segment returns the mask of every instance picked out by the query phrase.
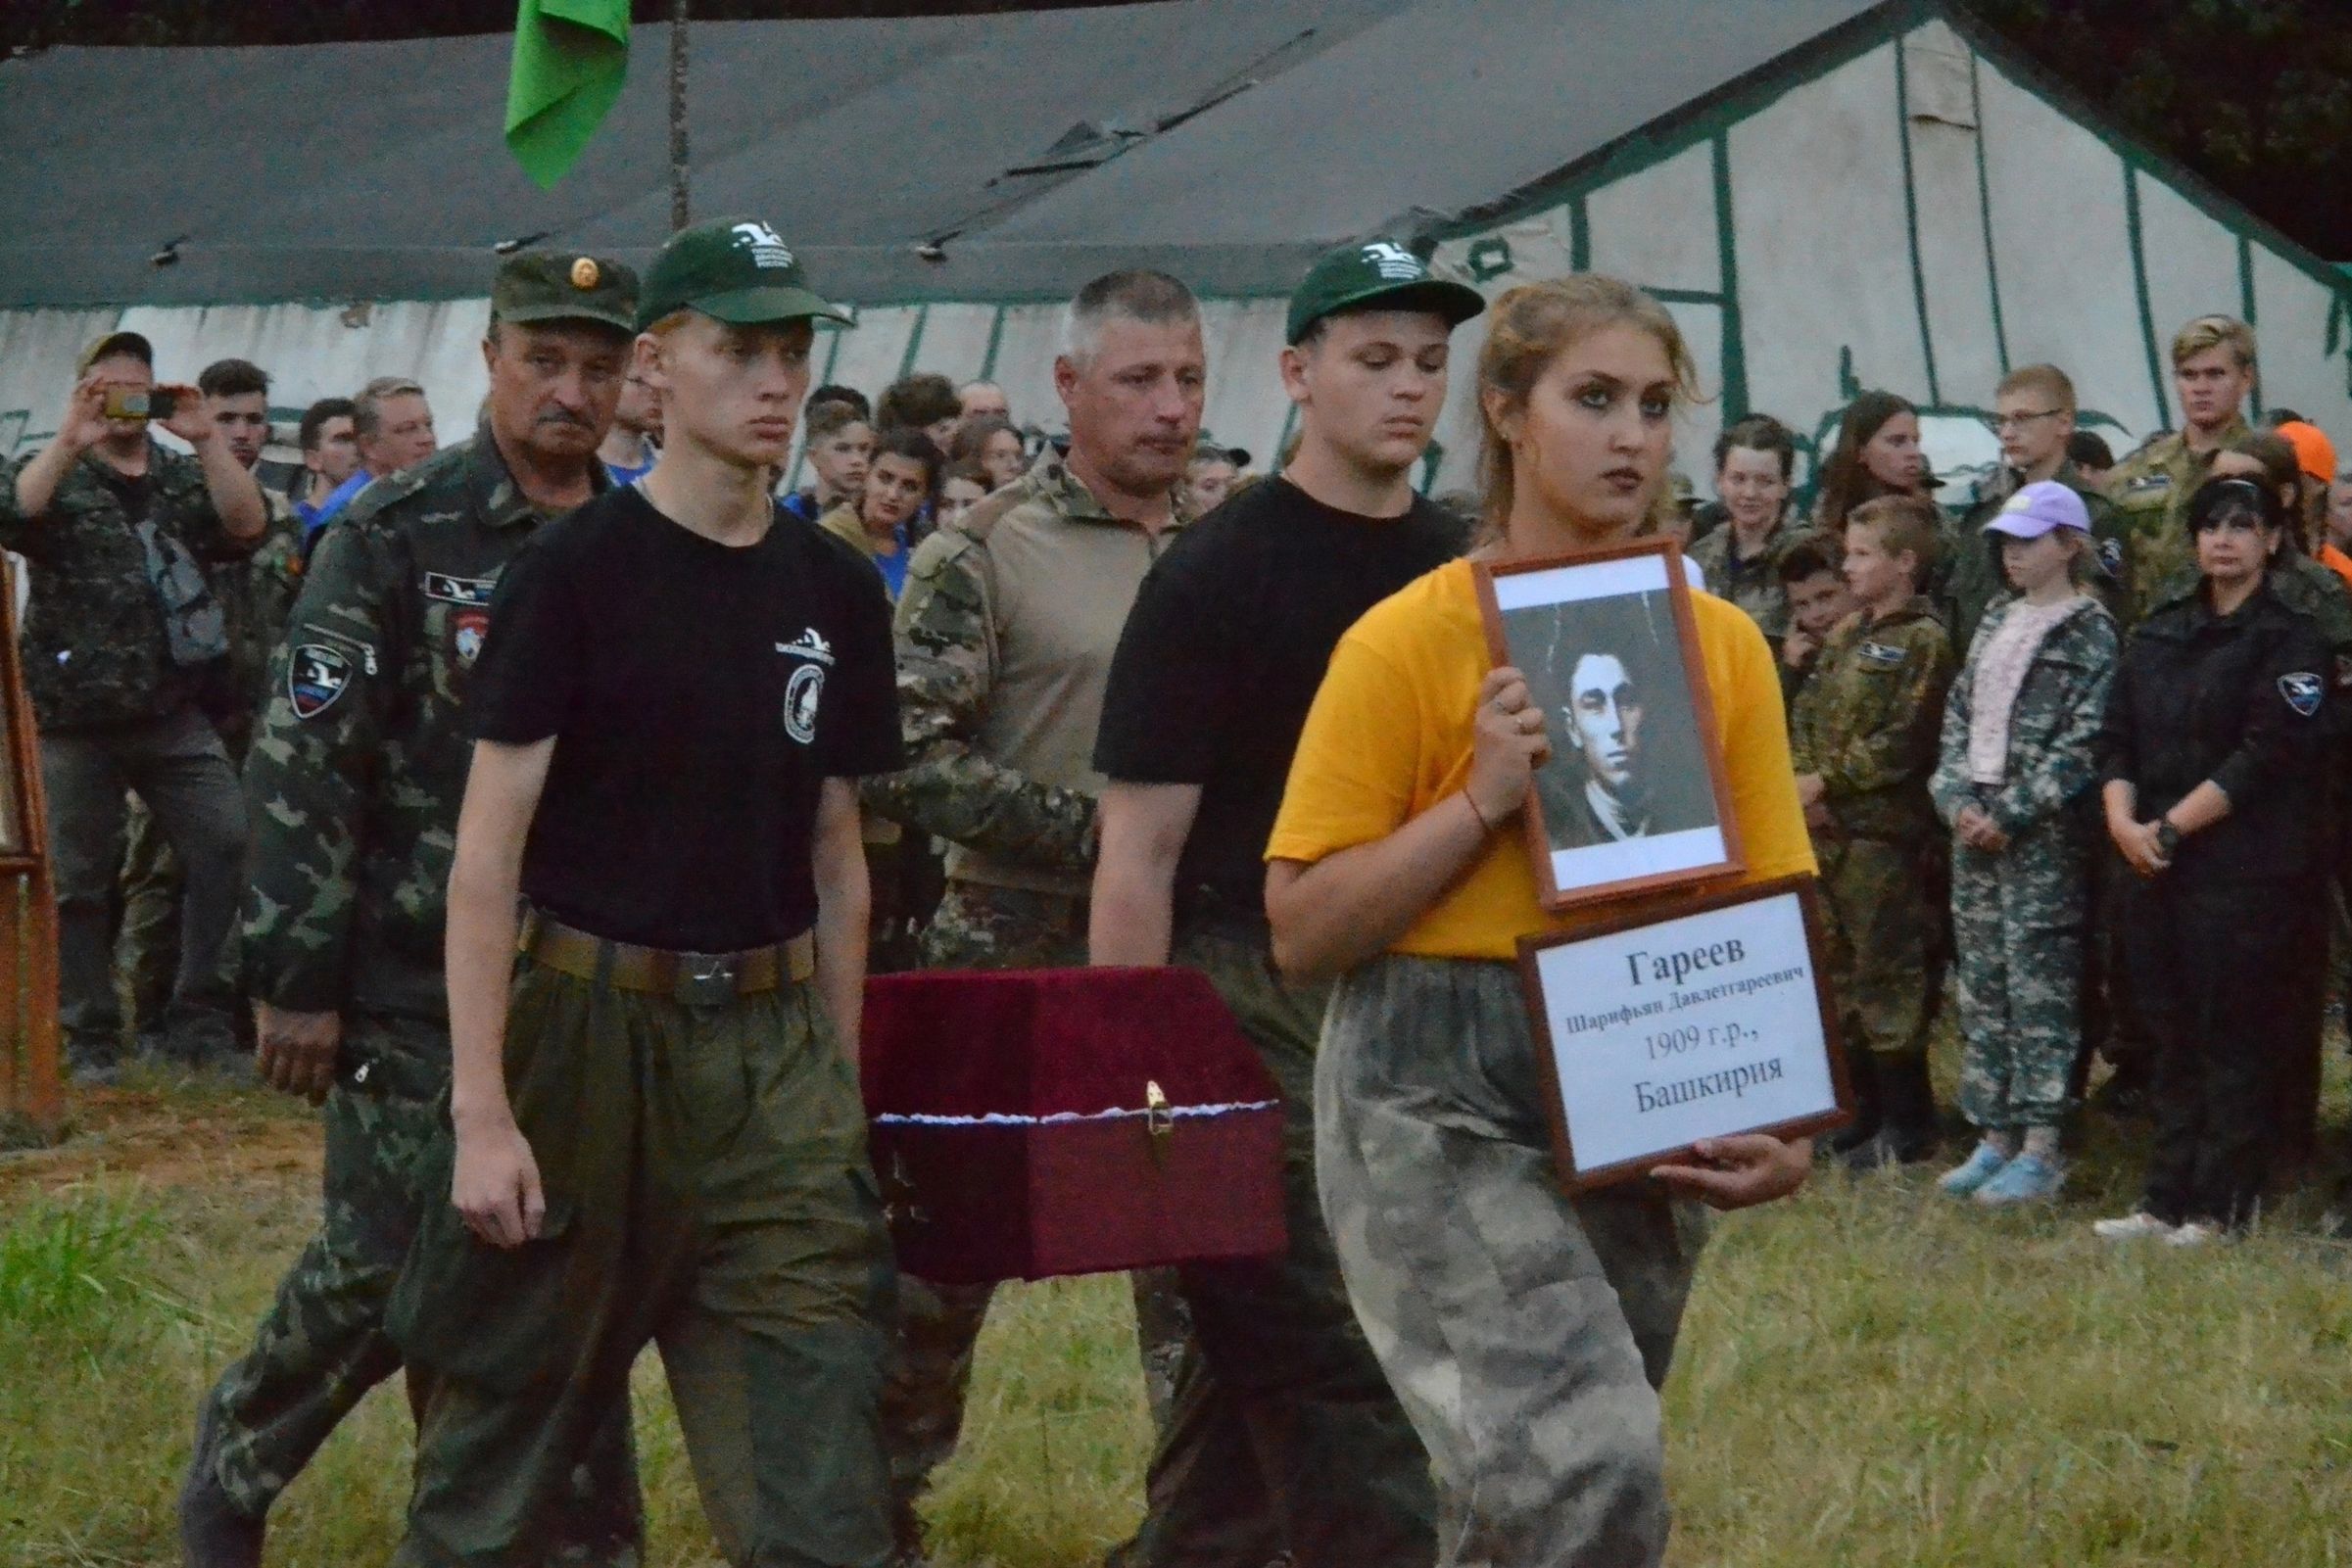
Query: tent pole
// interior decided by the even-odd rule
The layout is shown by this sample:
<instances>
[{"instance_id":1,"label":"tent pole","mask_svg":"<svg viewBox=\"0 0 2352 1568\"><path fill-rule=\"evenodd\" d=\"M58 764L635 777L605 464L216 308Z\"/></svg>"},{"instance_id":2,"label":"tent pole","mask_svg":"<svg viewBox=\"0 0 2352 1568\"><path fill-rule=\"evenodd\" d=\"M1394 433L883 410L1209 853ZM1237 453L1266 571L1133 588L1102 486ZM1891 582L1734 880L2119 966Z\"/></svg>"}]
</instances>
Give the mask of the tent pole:
<instances>
[{"instance_id":1,"label":"tent pole","mask_svg":"<svg viewBox=\"0 0 2352 1568\"><path fill-rule=\"evenodd\" d=\"M671 23L669 70L669 141L671 171L671 218L673 231L684 229L690 223L689 144L686 104L689 35L689 0L674 0Z\"/></svg>"}]
</instances>

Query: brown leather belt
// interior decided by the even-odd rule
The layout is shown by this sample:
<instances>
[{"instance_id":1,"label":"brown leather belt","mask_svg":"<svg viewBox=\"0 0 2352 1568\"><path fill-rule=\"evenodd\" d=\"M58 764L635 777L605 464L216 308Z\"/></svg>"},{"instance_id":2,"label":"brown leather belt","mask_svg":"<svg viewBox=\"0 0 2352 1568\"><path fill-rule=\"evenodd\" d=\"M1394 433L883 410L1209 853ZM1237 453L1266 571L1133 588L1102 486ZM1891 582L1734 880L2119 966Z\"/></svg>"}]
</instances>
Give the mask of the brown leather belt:
<instances>
[{"instance_id":1,"label":"brown leather belt","mask_svg":"<svg viewBox=\"0 0 2352 1568\"><path fill-rule=\"evenodd\" d=\"M813 939L806 933L782 943L737 953L709 954L679 952L613 941L569 927L535 910L524 913L518 948L533 961L563 974L632 992L667 996L687 1006L725 1006L743 997L808 980L815 972Z\"/></svg>"}]
</instances>

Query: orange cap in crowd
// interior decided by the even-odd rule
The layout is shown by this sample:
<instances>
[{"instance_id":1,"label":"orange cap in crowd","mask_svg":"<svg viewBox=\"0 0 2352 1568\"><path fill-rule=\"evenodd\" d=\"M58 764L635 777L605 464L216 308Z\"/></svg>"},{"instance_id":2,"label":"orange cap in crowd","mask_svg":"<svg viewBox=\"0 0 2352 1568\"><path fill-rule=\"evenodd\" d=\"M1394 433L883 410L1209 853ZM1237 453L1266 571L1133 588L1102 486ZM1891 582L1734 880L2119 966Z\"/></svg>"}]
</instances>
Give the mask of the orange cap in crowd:
<instances>
[{"instance_id":1,"label":"orange cap in crowd","mask_svg":"<svg viewBox=\"0 0 2352 1568\"><path fill-rule=\"evenodd\" d=\"M2336 473L2336 452L2328 437L2316 426L2304 421L2290 421L2278 426L2277 433L2290 444L2296 455L2299 467L2304 474L2324 484L2331 483Z\"/></svg>"}]
</instances>

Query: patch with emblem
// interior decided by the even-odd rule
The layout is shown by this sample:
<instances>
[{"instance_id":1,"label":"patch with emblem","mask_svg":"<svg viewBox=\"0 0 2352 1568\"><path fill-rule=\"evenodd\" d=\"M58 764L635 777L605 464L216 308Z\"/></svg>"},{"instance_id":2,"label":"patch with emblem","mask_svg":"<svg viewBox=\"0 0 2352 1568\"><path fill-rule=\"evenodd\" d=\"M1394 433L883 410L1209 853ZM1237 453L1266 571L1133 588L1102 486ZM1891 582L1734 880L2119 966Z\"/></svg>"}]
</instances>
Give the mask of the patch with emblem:
<instances>
[{"instance_id":1,"label":"patch with emblem","mask_svg":"<svg viewBox=\"0 0 2352 1568\"><path fill-rule=\"evenodd\" d=\"M775 643L776 652L831 665L835 657L829 641L815 628L807 628L795 641Z\"/></svg>"},{"instance_id":2,"label":"patch with emblem","mask_svg":"<svg viewBox=\"0 0 2352 1568\"><path fill-rule=\"evenodd\" d=\"M339 648L319 643L304 643L290 649L287 679L287 692L291 708L297 720L310 720L326 711L345 693L353 678L354 669L351 657Z\"/></svg>"},{"instance_id":3,"label":"patch with emblem","mask_svg":"<svg viewBox=\"0 0 2352 1568\"><path fill-rule=\"evenodd\" d=\"M784 721L789 736L801 744L814 744L818 711L826 671L822 664L811 662L798 666L788 681L784 705Z\"/></svg>"},{"instance_id":4,"label":"patch with emblem","mask_svg":"<svg viewBox=\"0 0 2352 1568\"><path fill-rule=\"evenodd\" d=\"M1906 652L1902 647L1866 641L1861 642L1857 650L1859 658L1870 666L1883 669L1899 667L1906 661Z\"/></svg>"},{"instance_id":5,"label":"patch with emblem","mask_svg":"<svg viewBox=\"0 0 2352 1568\"><path fill-rule=\"evenodd\" d=\"M2309 718L2316 715L2322 703L2324 689L2320 676L2311 672L2292 672L2277 678L2279 690L2290 709L2299 716Z\"/></svg>"},{"instance_id":6,"label":"patch with emblem","mask_svg":"<svg viewBox=\"0 0 2352 1568\"><path fill-rule=\"evenodd\" d=\"M459 668L470 669L476 660L486 640L489 623L488 612L477 609L466 609L452 616L452 649Z\"/></svg>"},{"instance_id":7,"label":"patch with emblem","mask_svg":"<svg viewBox=\"0 0 2352 1568\"><path fill-rule=\"evenodd\" d=\"M2110 575L2120 577L2124 564L2124 551L2121 540L2107 537L2096 542L2096 556L2103 570Z\"/></svg>"},{"instance_id":8,"label":"patch with emblem","mask_svg":"<svg viewBox=\"0 0 2352 1568\"><path fill-rule=\"evenodd\" d=\"M577 289L584 291L595 289L602 276L598 263L591 258L581 257L572 263L569 274L572 285Z\"/></svg>"},{"instance_id":9,"label":"patch with emblem","mask_svg":"<svg viewBox=\"0 0 2352 1568\"><path fill-rule=\"evenodd\" d=\"M445 573L427 571L422 576L421 591L426 598L467 606L486 607L490 604L496 584L496 578L467 579Z\"/></svg>"},{"instance_id":10,"label":"patch with emblem","mask_svg":"<svg viewBox=\"0 0 2352 1568\"><path fill-rule=\"evenodd\" d=\"M2134 495L2169 491L2173 486L2173 480L2170 474L2162 472L2152 472L2135 477L2125 486L2127 494Z\"/></svg>"}]
</instances>

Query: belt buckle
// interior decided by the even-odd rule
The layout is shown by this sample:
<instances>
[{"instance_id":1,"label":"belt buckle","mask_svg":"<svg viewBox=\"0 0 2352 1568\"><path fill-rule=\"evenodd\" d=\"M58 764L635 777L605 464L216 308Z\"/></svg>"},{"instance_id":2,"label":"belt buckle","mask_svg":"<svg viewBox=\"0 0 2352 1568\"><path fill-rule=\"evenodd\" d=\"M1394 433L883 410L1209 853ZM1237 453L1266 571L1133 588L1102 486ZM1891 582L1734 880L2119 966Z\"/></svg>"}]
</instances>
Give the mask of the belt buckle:
<instances>
[{"instance_id":1,"label":"belt buckle","mask_svg":"<svg viewBox=\"0 0 2352 1568\"><path fill-rule=\"evenodd\" d=\"M732 1004L739 995L739 965L735 955L683 954L673 994L677 1002L688 1007L724 1007Z\"/></svg>"}]
</instances>

